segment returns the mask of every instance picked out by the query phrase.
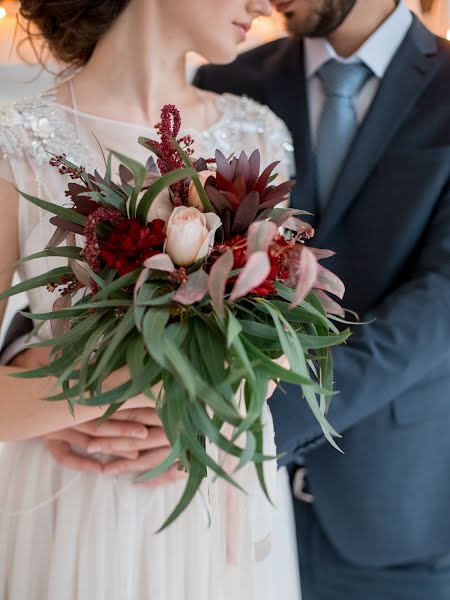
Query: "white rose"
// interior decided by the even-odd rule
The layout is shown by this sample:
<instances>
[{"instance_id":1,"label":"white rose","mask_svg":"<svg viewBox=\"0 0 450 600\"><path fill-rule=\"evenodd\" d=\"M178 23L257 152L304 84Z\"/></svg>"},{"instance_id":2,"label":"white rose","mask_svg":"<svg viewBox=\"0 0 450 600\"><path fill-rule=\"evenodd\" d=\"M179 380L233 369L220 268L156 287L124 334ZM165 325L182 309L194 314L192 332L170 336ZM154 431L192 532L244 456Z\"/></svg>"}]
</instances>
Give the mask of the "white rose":
<instances>
[{"instance_id":1,"label":"white rose","mask_svg":"<svg viewBox=\"0 0 450 600\"><path fill-rule=\"evenodd\" d=\"M199 195L195 186L194 181L191 181L189 188L188 195L188 206L197 208L200 212L204 212L204 208ZM202 186L204 187L207 180L211 176L216 177L215 171L205 170L198 173L199 178Z\"/></svg>"},{"instance_id":2,"label":"white rose","mask_svg":"<svg viewBox=\"0 0 450 600\"><path fill-rule=\"evenodd\" d=\"M210 213L204 214L194 207L186 207L182 206L174 209L167 224L167 237L164 250L170 257L176 265L186 267L207 256L214 242L215 233L221 225L221 219L214 213Z\"/></svg>"}]
</instances>

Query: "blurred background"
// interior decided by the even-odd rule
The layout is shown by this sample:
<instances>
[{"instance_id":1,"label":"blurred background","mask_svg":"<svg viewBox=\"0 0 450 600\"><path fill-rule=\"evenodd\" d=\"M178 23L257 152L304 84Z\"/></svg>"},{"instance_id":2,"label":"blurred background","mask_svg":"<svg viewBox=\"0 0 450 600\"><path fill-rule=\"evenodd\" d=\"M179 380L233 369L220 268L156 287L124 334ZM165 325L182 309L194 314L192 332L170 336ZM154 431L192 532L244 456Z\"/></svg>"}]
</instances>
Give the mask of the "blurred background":
<instances>
[{"instance_id":1,"label":"blurred background","mask_svg":"<svg viewBox=\"0 0 450 600\"><path fill-rule=\"evenodd\" d=\"M24 35L17 23L16 19L18 4L15 0L0 0L0 102L9 98L20 97L33 94L51 85L52 75L36 65L36 57L32 48L22 42ZM406 0L411 9L436 33L450 40L450 0ZM284 35L282 18L278 15L268 18L262 17L256 20L247 40L242 49L246 49ZM187 67L189 77L193 74L198 65L202 63L202 58L195 55L190 55ZM16 51L19 45L21 54Z\"/></svg>"}]
</instances>

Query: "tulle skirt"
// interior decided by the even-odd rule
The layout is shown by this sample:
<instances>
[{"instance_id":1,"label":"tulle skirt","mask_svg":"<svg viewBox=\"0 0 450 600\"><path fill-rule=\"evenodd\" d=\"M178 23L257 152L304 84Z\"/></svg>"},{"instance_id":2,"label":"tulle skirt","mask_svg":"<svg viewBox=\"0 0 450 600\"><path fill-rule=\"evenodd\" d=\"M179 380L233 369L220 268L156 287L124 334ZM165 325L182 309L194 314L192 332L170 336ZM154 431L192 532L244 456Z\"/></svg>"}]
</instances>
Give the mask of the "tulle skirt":
<instances>
[{"instance_id":1,"label":"tulle skirt","mask_svg":"<svg viewBox=\"0 0 450 600\"><path fill-rule=\"evenodd\" d=\"M60 467L39 440L4 445L0 453L0 600L275 600L299 600L300 594L292 507L286 472L280 471L277 476L276 510L270 509L255 490L248 496L235 496L236 513L230 512L229 486L221 482L207 480L187 511L168 530L155 534L181 496L184 481L154 489L137 488L130 479L122 478L115 479L100 474L80 473Z\"/></svg>"}]
</instances>

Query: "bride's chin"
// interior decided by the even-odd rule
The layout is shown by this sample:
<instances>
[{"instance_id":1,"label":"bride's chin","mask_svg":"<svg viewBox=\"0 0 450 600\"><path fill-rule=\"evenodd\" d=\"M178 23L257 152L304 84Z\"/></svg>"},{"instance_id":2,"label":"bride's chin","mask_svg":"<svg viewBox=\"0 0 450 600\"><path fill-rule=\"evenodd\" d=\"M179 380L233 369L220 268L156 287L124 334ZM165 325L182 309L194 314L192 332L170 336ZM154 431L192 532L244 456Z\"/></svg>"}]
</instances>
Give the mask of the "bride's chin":
<instances>
[{"instance_id":1,"label":"bride's chin","mask_svg":"<svg viewBox=\"0 0 450 600\"><path fill-rule=\"evenodd\" d=\"M209 52L205 57L208 62L215 64L227 64L233 62L237 57L239 53L237 45L232 46L231 43L228 48L222 48L218 49L214 52Z\"/></svg>"}]
</instances>

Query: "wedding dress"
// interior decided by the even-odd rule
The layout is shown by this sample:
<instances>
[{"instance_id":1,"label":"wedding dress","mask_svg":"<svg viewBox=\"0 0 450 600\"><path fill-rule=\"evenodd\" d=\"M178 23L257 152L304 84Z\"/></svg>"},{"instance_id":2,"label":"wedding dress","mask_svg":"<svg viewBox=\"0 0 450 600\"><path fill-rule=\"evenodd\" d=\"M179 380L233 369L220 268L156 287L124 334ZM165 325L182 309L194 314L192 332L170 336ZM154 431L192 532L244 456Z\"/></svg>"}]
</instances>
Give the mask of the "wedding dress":
<instances>
[{"instance_id":1,"label":"wedding dress","mask_svg":"<svg viewBox=\"0 0 450 600\"><path fill-rule=\"evenodd\" d=\"M171 527L159 534L155 534L180 497L185 482L152 489L136 488L131 478L71 471L58 465L39 439L5 444L0 454L0 600L275 600L300 600L292 504L286 473L282 469L277 476L275 461L265 467L275 506L270 505L260 491L254 470L250 464L239 473L239 480L248 494L230 494L228 484L208 478L188 509ZM97 139L103 148L115 149L144 163L149 153L136 142L139 136L156 138L156 130L130 123L93 116L56 103L54 92L0 106L0 177L14 182L18 189L60 204L68 202L64 192L67 181L49 163L49 153L66 154L68 159L89 169L100 168L104 165ZM287 128L269 110L246 98L225 95L216 99L220 118L206 131L184 130L194 138L195 156L211 157L217 147L226 155L244 150L248 153L259 147L263 166L280 159L280 178L288 179L293 150ZM21 198L19 210L20 255L24 256L43 250L54 231L47 214ZM27 279L59 265L57 259L39 259L20 266L20 278ZM43 288L28 295L32 311L42 313L50 310L55 298ZM275 454L273 424L267 407L265 408L265 454ZM51 334L43 327L39 335L43 337Z\"/></svg>"}]
</instances>

